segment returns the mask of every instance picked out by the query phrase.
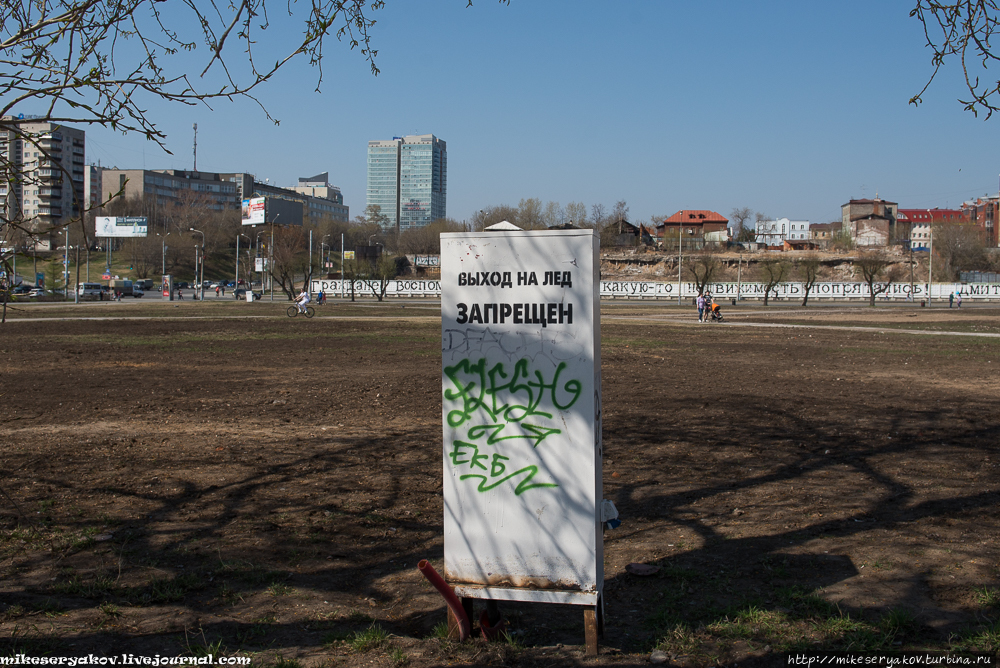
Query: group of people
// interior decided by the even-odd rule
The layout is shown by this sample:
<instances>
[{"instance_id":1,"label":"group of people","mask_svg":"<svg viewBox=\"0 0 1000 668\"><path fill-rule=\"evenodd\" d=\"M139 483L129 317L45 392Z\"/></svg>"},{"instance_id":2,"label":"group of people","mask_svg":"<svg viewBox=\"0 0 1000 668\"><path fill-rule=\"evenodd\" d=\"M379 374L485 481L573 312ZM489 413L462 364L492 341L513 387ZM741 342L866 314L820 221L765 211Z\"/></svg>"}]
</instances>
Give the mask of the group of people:
<instances>
[{"instance_id":1,"label":"group of people","mask_svg":"<svg viewBox=\"0 0 1000 668\"><path fill-rule=\"evenodd\" d=\"M698 322L706 322L710 320L722 320L721 308L709 291L705 293L699 293L696 299L696 303L698 310Z\"/></svg>"},{"instance_id":2,"label":"group of people","mask_svg":"<svg viewBox=\"0 0 1000 668\"><path fill-rule=\"evenodd\" d=\"M961 293L953 293L955 292L949 294L949 308L952 308L957 299L957 307L961 308L962 301L962 297Z\"/></svg>"}]
</instances>

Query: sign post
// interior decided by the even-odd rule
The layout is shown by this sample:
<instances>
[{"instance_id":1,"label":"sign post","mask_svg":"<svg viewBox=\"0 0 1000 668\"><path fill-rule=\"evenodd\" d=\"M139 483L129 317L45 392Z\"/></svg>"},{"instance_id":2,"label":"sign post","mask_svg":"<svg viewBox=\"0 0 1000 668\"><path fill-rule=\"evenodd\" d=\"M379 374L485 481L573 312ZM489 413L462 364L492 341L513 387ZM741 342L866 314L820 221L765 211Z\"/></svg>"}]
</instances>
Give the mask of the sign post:
<instances>
[{"instance_id":1,"label":"sign post","mask_svg":"<svg viewBox=\"0 0 1000 668\"><path fill-rule=\"evenodd\" d=\"M474 599L571 604L583 606L588 654L597 653L597 638L603 627L603 567L601 401L599 295L599 238L594 230L546 230L441 234L443 433L445 577L470 613Z\"/></svg>"}]
</instances>

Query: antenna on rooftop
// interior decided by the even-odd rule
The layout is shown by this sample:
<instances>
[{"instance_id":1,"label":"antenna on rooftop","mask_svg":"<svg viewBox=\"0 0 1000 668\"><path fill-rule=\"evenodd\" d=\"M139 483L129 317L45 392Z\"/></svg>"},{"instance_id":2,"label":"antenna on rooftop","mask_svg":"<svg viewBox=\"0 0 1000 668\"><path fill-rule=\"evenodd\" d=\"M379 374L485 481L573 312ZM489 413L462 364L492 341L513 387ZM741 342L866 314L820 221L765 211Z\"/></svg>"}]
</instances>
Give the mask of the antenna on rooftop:
<instances>
[{"instance_id":1,"label":"antenna on rooftop","mask_svg":"<svg viewBox=\"0 0 1000 668\"><path fill-rule=\"evenodd\" d=\"M193 171L197 172L197 127L198 129L197 123L193 123L194 139L193 150L194 158Z\"/></svg>"}]
</instances>

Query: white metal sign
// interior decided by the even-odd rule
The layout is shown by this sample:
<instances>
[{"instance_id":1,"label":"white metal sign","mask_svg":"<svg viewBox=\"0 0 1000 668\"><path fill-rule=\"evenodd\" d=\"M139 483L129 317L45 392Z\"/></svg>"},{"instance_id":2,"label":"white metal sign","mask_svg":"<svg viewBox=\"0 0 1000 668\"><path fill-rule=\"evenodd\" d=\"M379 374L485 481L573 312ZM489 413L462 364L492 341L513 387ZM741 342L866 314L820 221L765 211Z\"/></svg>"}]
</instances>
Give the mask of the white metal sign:
<instances>
[{"instance_id":1,"label":"white metal sign","mask_svg":"<svg viewBox=\"0 0 1000 668\"><path fill-rule=\"evenodd\" d=\"M242 225L259 225L265 223L265 197L259 197L242 200Z\"/></svg>"},{"instance_id":2,"label":"white metal sign","mask_svg":"<svg viewBox=\"0 0 1000 668\"><path fill-rule=\"evenodd\" d=\"M255 260L255 272L263 272L265 265L265 258L257 257Z\"/></svg>"},{"instance_id":3,"label":"white metal sign","mask_svg":"<svg viewBox=\"0 0 1000 668\"><path fill-rule=\"evenodd\" d=\"M442 233L442 313L445 578L465 597L596 605L603 584L603 540L598 506L602 497L598 272L598 236L590 230Z\"/></svg>"},{"instance_id":4,"label":"white metal sign","mask_svg":"<svg viewBox=\"0 0 1000 668\"><path fill-rule=\"evenodd\" d=\"M147 217L96 217L95 222L95 236L100 237L146 237L148 233Z\"/></svg>"}]
</instances>

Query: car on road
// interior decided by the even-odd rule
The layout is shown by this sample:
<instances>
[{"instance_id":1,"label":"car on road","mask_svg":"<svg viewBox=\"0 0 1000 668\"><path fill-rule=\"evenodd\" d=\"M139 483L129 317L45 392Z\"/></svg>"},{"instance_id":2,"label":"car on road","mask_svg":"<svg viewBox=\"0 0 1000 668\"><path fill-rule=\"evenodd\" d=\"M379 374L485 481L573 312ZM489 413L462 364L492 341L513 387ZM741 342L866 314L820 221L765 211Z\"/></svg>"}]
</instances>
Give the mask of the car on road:
<instances>
[{"instance_id":1,"label":"car on road","mask_svg":"<svg viewBox=\"0 0 1000 668\"><path fill-rule=\"evenodd\" d=\"M25 295L36 288L26 285L18 285L13 288L12 294L17 295Z\"/></svg>"},{"instance_id":2,"label":"car on road","mask_svg":"<svg viewBox=\"0 0 1000 668\"><path fill-rule=\"evenodd\" d=\"M244 288L236 288L233 292L234 299L239 300L245 300L247 290ZM261 292L253 292L253 300L260 300L263 296Z\"/></svg>"},{"instance_id":3,"label":"car on road","mask_svg":"<svg viewBox=\"0 0 1000 668\"><path fill-rule=\"evenodd\" d=\"M33 288L26 294L30 298L38 298L48 296L48 292L42 288Z\"/></svg>"}]
</instances>

